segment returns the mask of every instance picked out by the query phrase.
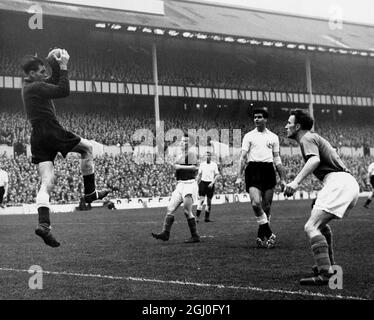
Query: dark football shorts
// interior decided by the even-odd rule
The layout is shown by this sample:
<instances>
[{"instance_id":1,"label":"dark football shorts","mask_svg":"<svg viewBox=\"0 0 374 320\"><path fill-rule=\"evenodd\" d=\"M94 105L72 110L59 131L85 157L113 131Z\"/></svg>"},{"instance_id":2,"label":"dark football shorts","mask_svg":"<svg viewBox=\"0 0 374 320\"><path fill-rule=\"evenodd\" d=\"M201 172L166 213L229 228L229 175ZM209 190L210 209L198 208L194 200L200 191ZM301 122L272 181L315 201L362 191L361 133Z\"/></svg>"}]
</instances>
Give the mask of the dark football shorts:
<instances>
[{"instance_id":1,"label":"dark football shorts","mask_svg":"<svg viewBox=\"0 0 374 320\"><path fill-rule=\"evenodd\" d=\"M373 188L374 188L374 176L373 174L370 178L370 182Z\"/></svg>"},{"instance_id":2,"label":"dark football shorts","mask_svg":"<svg viewBox=\"0 0 374 320\"><path fill-rule=\"evenodd\" d=\"M210 188L208 187L211 182L203 181L202 180L199 184L199 196L207 196L208 198L212 198L214 193L214 184L212 188Z\"/></svg>"},{"instance_id":3,"label":"dark football shorts","mask_svg":"<svg viewBox=\"0 0 374 320\"><path fill-rule=\"evenodd\" d=\"M245 177L246 191L249 192L249 187L255 187L263 192L270 189L274 188L276 184L276 177L274 168L273 163L259 162L249 162L245 170Z\"/></svg>"},{"instance_id":4,"label":"dark football shorts","mask_svg":"<svg viewBox=\"0 0 374 320\"><path fill-rule=\"evenodd\" d=\"M3 201L3 199L5 192L5 188L4 187L0 187L0 205Z\"/></svg>"},{"instance_id":5,"label":"dark football shorts","mask_svg":"<svg viewBox=\"0 0 374 320\"><path fill-rule=\"evenodd\" d=\"M31 145L32 163L37 164L46 161L51 161L53 162L58 152L60 152L64 158L81 140L81 138L75 134L66 130L55 120L43 120L33 125L31 136Z\"/></svg>"}]
</instances>

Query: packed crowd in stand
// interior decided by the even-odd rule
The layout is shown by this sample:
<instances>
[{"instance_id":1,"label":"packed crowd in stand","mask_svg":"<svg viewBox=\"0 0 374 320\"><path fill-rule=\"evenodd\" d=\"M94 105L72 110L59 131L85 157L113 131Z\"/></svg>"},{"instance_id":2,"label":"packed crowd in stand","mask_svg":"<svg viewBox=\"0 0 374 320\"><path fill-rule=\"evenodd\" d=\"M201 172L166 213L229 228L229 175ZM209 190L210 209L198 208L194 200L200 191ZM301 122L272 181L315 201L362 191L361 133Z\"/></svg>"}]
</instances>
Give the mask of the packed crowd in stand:
<instances>
[{"instance_id":1,"label":"packed crowd in stand","mask_svg":"<svg viewBox=\"0 0 374 320\"><path fill-rule=\"evenodd\" d=\"M292 92L306 92L304 57L287 51L266 51L260 52L250 49L214 49L214 60L210 47L199 48L195 45L185 47L160 45L158 49L158 76L160 84L217 88L251 89ZM111 81L145 83L153 83L151 49L143 44L121 44L108 51L106 46L82 41L67 47L72 58L69 66L70 78L92 81ZM116 156L106 155L95 158L98 188L108 185L113 187L113 198L169 196L176 184L171 158L163 164L155 164L147 157L139 159L124 153ZM74 110L58 109L58 119L63 126L81 136L108 146L129 144L133 148L145 141L134 135L137 129L149 129L155 137L154 114L130 112L126 114L105 107L99 108L91 107L79 110L73 106ZM363 58L351 59L329 55L317 56L311 58L313 93L364 96L374 96L374 67L373 62ZM10 183L8 205L34 203L39 181L35 165L30 164L31 159L23 155L11 159L0 154L0 166L9 173ZM346 147L358 148L364 145L374 147L374 138L370 124L354 121L343 122L321 121L317 122L316 129L337 148ZM165 132L173 128L182 129L230 129L241 129L242 136L252 128L252 123L239 117L204 118L200 116L186 115L182 112L178 115L160 115L165 124ZM78 158L70 157L66 160L56 159L56 186L51 199L56 203L69 203L78 201L83 189ZM30 127L22 110L0 105L0 144L15 146L18 142L25 145L30 143ZM19 66L21 56L28 53L8 42L0 52L0 76L23 76ZM234 184L237 169L235 159L232 165L222 165L223 178L216 185L217 193L233 193L239 191ZM366 169L369 158L343 158L360 184L361 190L367 190L365 182ZM297 146L286 137L284 129L286 118L272 117L267 127L279 135L281 146ZM291 180L304 164L300 156L282 156L288 172L287 180ZM300 188L306 191L318 190L320 183L314 179L307 179ZM43 57L48 51L46 44L39 53ZM230 146L234 142L230 133ZM149 140L155 145L154 137Z\"/></svg>"},{"instance_id":2,"label":"packed crowd in stand","mask_svg":"<svg viewBox=\"0 0 374 320\"><path fill-rule=\"evenodd\" d=\"M271 51L258 53L242 49L214 51L214 57L209 57L212 53L210 48L191 46L184 48L161 46L158 50L158 73L159 83L164 85L197 86L212 88L245 89L307 93L304 57L285 51ZM129 83L153 83L152 66L152 56L150 46L127 44L122 44L111 49L102 49L106 47L89 43L83 49L78 43L68 47L71 57L69 68L71 79L94 81L111 81ZM313 92L317 94L328 94L358 96L366 96L370 97L374 95L374 67L373 63L362 58L353 59L335 56L316 56L311 59ZM0 75L23 76L19 66L22 55L29 53L10 44L0 51ZM38 54L45 55L48 48Z\"/></svg>"},{"instance_id":3,"label":"packed crowd in stand","mask_svg":"<svg viewBox=\"0 0 374 320\"><path fill-rule=\"evenodd\" d=\"M58 110L58 119L63 126L79 135L106 145L123 145L129 143L133 148L142 142L141 138L134 133L139 129L149 129L155 138L155 127L153 115L129 114L118 113L105 107L100 111L92 109L84 112L75 112ZM366 144L374 148L374 137L371 133L373 129L369 123L355 122L337 122L319 121L317 125L316 131L321 133L335 147L348 147L359 148ZM195 117L186 118L182 114L178 116L161 116L165 124L165 132L173 128L183 129L208 130L213 129L220 130L224 128L233 133L233 129L240 129L243 136L251 127L251 122L235 119L214 119ZM30 127L22 110L15 111L10 108L0 108L0 120L2 125L0 129L0 144L12 145L17 142L29 144ZM270 119L268 128L279 135L281 146L296 146L296 144L285 136L285 119ZM234 142L230 133L230 146Z\"/></svg>"},{"instance_id":4,"label":"packed crowd in stand","mask_svg":"<svg viewBox=\"0 0 374 320\"><path fill-rule=\"evenodd\" d=\"M106 155L95 158L95 165L98 188L109 186L113 188L111 198L157 197L162 196L170 196L176 184L172 158L166 158L165 162L156 164L151 156L134 157L130 154L121 154L116 156ZM8 172L10 184L7 205L19 205L25 203L34 203L40 180L35 166L31 163L31 159L23 155L13 158L2 155L0 159L1 167ZM83 181L80 174L80 161L78 157L68 156L67 160L59 156L55 162L56 185L51 198L52 202L62 204L78 202L83 193ZM220 165L222 177L216 184L216 194L227 194L240 192L235 183L237 171L237 160L232 164ZM359 158L343 157L343 159L358 181L362 191L369 190L366 184L366 168L369 163L374 161L374 157ZM291 181L302 167L303 163L301 156L283 156L283 162L287 169L287 181ZM309 192L320 189L321 185L319 181L314 178L309 178L301 185L300 189ZM281 192L278 185L275 192Z\"/></svg>"}]
</instances>

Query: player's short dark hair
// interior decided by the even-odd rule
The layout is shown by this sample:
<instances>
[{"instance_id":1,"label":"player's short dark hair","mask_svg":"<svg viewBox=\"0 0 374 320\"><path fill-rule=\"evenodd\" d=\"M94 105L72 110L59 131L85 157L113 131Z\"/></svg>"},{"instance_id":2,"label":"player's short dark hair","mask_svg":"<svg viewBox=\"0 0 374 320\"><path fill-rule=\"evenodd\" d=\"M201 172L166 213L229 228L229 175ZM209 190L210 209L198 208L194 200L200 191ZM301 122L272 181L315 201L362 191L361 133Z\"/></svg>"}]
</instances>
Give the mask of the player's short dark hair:
<instances>
[{"instance_id":1,"label":"player's short dark hair","mask_svg":"<svg viewBox=\"0 0 374 320\"><path fill-rule=\"evenodd\" d=\"M293 111L289 114L295 116L295 124L297 123L301 125L302 130L310 130L313 128L314 120L311 115L307 112L303 110L299 109L297 109Z\"/></svg>"},{"instance_id":2,"label":"player's short dark hair","mask_svg":"<svg viewBox=\"0 0 374 320\"><path fill-rule=\"evenodd\" d=\"M268 112L266 112L268 111L262 108L257 108L253 110L252 114L253 118L255 114L262 114L263 117L267 119L269 116Z\"/></svg>"},{"instance_id":3,"label":"player's short dark hair","mask_svg":"<svg viewBox=\"0 0 374 320\"><path fill-rule=\"evenodd\" d=\"M23 57L21 61L21 67L23 71L27 74L31 71L36 71L38 70L40 65L42 65L43 67L44 63L43 60L35 56L31 55L27 55Z\"/></svg>"}]
</instances>

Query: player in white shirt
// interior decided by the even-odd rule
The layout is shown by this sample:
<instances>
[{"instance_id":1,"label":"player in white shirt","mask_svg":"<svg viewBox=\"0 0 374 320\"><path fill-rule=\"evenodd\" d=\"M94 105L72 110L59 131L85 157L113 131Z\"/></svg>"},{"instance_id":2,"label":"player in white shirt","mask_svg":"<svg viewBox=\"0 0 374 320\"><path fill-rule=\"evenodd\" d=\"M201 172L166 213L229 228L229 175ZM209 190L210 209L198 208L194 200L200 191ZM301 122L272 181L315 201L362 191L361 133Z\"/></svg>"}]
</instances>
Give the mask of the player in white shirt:
<instances>
[{"instance_id":1,"label":"player in white shirt","mask_svg":"<svg viewBox=\"0 0 374 320\"><path fill-rule=\"evenodd\" d=\"M3 203L3 200L7 198L8 190L8 183L9 181L7 172L1 169L0 170L0 205L3 209L5 206Z\"/></svg>"},{"instance_id":2,"label":"player in white shirt","mask_svg":"<svg viewBox=\"0 0 374 320\"><path fill-rule=\"evenodd\" d=\"M211 208L211 204L212 198L214 194L215 184L220 176L218 166L215 162L211 160L212 153L209 150L206 154L207 158L206 161L202 162L199 167L198 175L199 195L199 202L197 208L196 216L197 218L197 223L199 220L199 218L204 205L205 197L207 197L207 204L205 212L205 222L213 222L210 219Z\"/></svg>"},{"instance_id":3,"label":"player in white shirt","mask_svg":"<svg viewBox=\"0 0 374 320\"><path fill-rule=\"evenodd\" d=\"M240 186L242 182L242 176L245 167L245 179L246 191L249 192L252 207L254 211L259 227L256 241L259 248L271 248L275 246L276 238L270 227L270 212L276 180L276 176L274 166L275 165L280 178L280 182L282 186L282 191L285 184L285 175L280 156L280 149L278 136L266 128L268 117L268 112L263 109L255 109L253 112L253 119L256 128L245 135L242 142L242 150L240 158L238 177L235 183Z\"/></svg>"},{"instance_id":4,"label":"player in white shirt","mask_svg":"<svg viewBox=\"0 0 374 320\"><path fill-rule=\"evenodd\" d=\"M372 190L367 199L364 206L365 208L369 208L369 204L370 204L373 198L374 194L374 162L370 164L368 168L367 183L367 185L370 185L372 189Z\"/></svg>"}]
</instances>

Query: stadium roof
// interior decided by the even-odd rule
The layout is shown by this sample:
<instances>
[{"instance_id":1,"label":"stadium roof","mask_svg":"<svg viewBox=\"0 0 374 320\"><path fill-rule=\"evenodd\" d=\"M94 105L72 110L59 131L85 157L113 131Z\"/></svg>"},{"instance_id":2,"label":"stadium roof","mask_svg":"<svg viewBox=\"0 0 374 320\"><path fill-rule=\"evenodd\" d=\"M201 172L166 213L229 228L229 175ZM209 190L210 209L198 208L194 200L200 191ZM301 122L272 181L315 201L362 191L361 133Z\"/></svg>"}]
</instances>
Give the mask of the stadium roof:
<instances>
[{"instance_id":1,"label":"stadium roof","mask_svg":"<svg viewBox=\"0 0 374 320\"><path fill-rule=\"evenodd\" d=\"M118 24L119 28L129 26L135 27L139 30L143 27L153 28L149 32L161 35L171 30L179 32L187 31L196 34L184 36L193 38L197 34L221 35L223 41L234 42L281 47L293 48L307 50L314 50L367 55L374 56L374 26L370 26L344 22L342 28L330 27L328 20L304 17L237 7L230 7L225 5L178 0L169 0L164 3L165 15L157 15L90 7L38 1L18 0L0 0L0 10L7 10L26 13L32 4L38 3L42 5L44 15L81 19L108 24ZM155 27L162 31L156 32ZM219 37L212 40L221 40ZM362 51L358 54L355 50ZM239 38L245 39L240 42Z\"/></svg>"}]
</instances>

